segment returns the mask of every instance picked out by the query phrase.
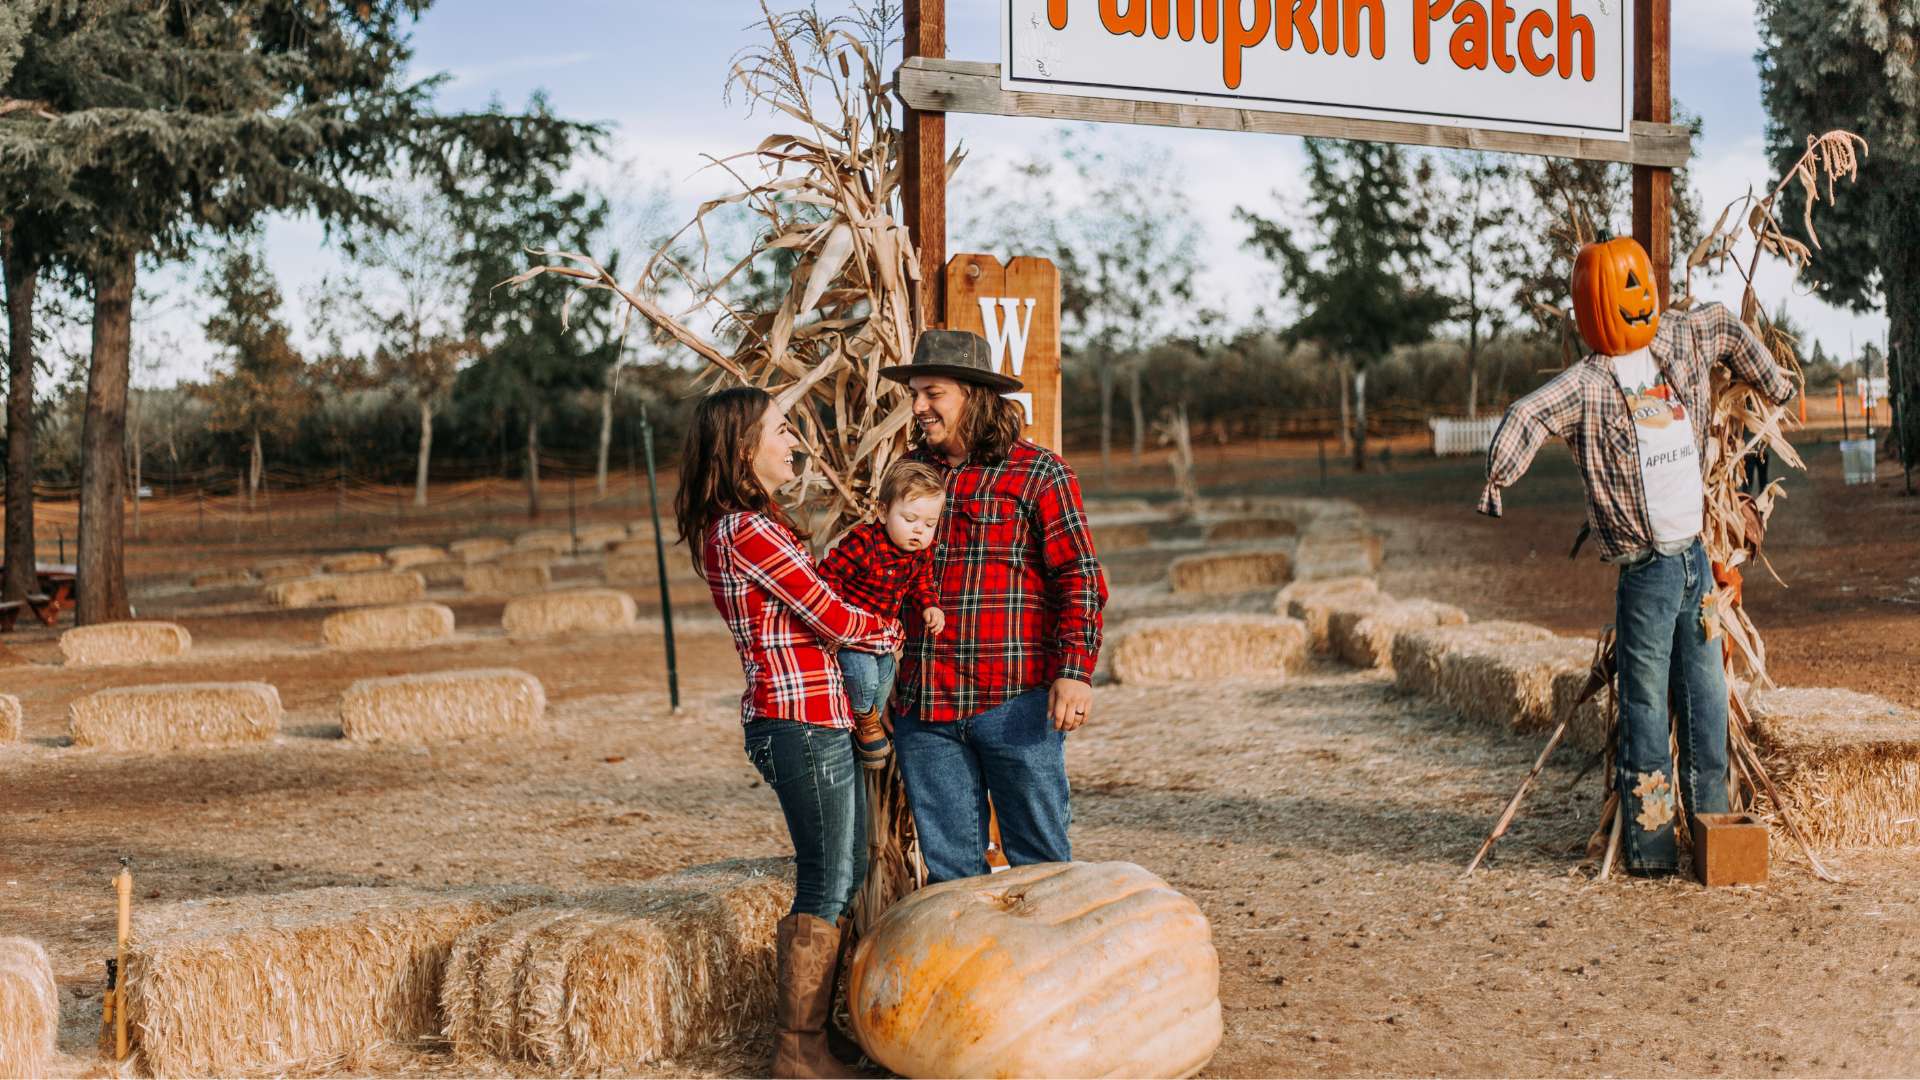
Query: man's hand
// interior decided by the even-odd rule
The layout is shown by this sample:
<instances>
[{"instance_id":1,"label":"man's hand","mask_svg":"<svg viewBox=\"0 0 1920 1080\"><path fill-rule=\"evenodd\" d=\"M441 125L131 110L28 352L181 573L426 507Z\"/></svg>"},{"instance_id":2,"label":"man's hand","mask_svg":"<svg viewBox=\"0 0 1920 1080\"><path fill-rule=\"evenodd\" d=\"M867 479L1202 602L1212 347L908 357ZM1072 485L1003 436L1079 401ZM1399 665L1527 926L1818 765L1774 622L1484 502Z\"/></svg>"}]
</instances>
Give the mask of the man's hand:
<instances>
[{"instance_id":1,"label":"man's hand","mask_svg":"<svg viewBox=\"0 0 1920 1080\"><path fill-rule=\"evenodd\" d=\"M1055 729L1064 732L1072 732L1087 722L1092 701L1092 689L1089 683L1070 678L1061 678L1054 681L1049 692L1049 711Z\"/></svg>"},{"instance_id":2,"label":"man's hand","mask_svg":"<svg viewBox=\"0 0 1920 1080\"><path fill-rule=\"evenodd\" d=\"M937 638L943 632L945 625L945 618L943 610L937 607L928 607L922 612L924 624L929 635Z\"/></svg>"}]
</instances>

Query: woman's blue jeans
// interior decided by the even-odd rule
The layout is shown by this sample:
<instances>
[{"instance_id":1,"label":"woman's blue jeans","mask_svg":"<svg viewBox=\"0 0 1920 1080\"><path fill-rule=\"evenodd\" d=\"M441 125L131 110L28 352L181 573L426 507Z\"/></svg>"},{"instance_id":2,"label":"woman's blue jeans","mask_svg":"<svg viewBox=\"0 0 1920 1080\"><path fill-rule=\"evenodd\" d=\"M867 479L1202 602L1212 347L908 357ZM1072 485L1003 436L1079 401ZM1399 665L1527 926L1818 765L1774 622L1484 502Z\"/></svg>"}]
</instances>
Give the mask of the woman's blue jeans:
<instances>
[{"instance_id":1,"label":"woman's blue jeans","mask_svg":"<svg viewBox=\"0 0 1920 1080\"><path fill-rule=\"evenodd\" d=\"M765 717L744 725L745 753L778 798L794 846L797 888L790 914L810 914L833 923L848 911L867 870L867 807L865 790L854 754L852 731Z\"/></svg>"},{"instance_id":2,"label":"woman's blue jeans","mask_svg":"<svg viewBox=\"0 0 1920 1080\"><path fill-rule=\"evenodd\" d=\"M1621 568L1616 600L1617 660L1621 702L1615 781L1625 809L1624 851L1629 870L1670 870L1678 867L1675 818L1682 811L1692 814L1724 812L1728 809L1727 695L1722 665L1722 642L1707 639L1702 622L1702 601L1714 588L1710 562L1698 540L1684 554L1658 556ZM1678 749L1682 804L1676 805L1669 738L1669 706Z\"/></svg>"}]
</instances>

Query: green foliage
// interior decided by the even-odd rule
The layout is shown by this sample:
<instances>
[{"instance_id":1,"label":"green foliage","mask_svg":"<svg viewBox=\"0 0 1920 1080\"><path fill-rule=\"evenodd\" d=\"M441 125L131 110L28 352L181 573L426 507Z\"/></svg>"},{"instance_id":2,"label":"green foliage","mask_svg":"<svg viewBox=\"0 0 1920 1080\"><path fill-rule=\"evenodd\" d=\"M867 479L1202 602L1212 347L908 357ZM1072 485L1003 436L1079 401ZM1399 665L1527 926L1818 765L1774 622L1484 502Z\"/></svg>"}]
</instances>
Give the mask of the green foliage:
<instances>
[{"instance_id":1,"label":"green foliage","mask_svg":"<svg viewBox=\"0 0 1920 1080\"><path fill-rule=\"evenodd\" d=\"M251 247L240 247L218 261L203 286L216 307L205 323L206 339L227 351L226 364L201 391L211 407L209 422L213 430L274 439L293 432L318 397L303 356L291 345L289 328L278 313L283 299L259 252Z\"/></svg>"}]
</instances>

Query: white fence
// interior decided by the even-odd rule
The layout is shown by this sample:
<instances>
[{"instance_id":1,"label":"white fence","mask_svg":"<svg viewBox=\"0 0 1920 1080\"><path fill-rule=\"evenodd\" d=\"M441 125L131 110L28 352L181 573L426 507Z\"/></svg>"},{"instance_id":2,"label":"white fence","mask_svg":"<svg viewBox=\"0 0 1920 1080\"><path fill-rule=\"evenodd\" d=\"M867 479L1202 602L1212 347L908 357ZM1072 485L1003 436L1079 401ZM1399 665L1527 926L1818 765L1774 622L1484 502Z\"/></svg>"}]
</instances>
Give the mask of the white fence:
<instances>
[{"instance_id":1,"label":"white fence","mask_svg":"<svg viewBox=\"0 0 1920 1080\"><path fill-rule=\"evenodd\" d=\"M1501 420L1500 415L1472 420L1445 418L1429 418L1428 423L1432 432L1434 452L1437 456L1480 454L1486 451Z\"/></svg>"}]
</instances>

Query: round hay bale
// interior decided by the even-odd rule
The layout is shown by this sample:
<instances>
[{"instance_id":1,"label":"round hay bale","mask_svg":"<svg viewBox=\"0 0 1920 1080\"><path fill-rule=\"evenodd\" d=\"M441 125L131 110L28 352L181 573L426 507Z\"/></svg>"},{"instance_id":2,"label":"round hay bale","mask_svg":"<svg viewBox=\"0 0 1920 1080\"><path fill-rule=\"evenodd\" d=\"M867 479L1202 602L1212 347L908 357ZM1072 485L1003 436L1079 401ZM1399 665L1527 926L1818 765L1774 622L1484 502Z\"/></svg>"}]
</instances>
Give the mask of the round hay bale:
<instances>
[{"instance_id":1,"label":"round hay bale","mask_svg":"<svg viewBox=\"0 0 1920 1080\"><path fill-rule=\"evenodd\" d=\"M574 550L574 542L572 536L567 532L555 530L537 530L521 534L515 539L513 547L516 551L545 553L551 555L571 555Z\"/></svg>"},{"instance_id":2,"label":"round hay bale","mask_svg":"<svg viewBox=\"0 0 1920 1080\"><path fill-rule=\"evenodd\" d=\"M320 565L325 574L349 574L387 569L385 557L381 553L361 551L340 554L323 558Z\"/></svg>"},{"instance_id":3,"label":"round hay bale","mask_svg":"<svg viewBox=\"0 0 1920 1080\"><path fill-rule=\"evenodd\" d=\"M512 543L506 539L495 537L477 537L454 541L448 545L448 552L453 559L469 564L487 561L501 556L512 550Z\"/></svg>"},{"instance_id":4,"label":"round hay bale","mask_svg":"<svg viewBox=\"0 0 1920 1080\"><path fill-rule=\"evenodd\" d=\"M1218 521L1208 526L1204 538L1208 543L1230 543L1285 538L1297 536L1299 531L1298 526L1291 520L1273 517L1245 517Z\"/></svg>"},{"instance_id":5,"label":"round hay bale","mask_svg":"<svg viewBox=\"0 0 1920 1080\"><path fill-rule=\"evenodd\" d=\"M421 599L425 592L425 580L419 573L410 570L323 576L279 582L267 586L265 593L270 602L285 608L300 608L329 605L353 606L400 603Z\"/></svg>"},{"instance_id":6,"label":"round hay bale","mask_svg":"<svg viewBox=\"0 0 1920 1080\"><path fill-rule=\"evenodd\" d=\"M543 591L551 586L552 581L550 569L544 561L534 564L516 564L500 561L470 566L463 576L464 587L468 593L483 595L510 595Z\"/></svg>"},{"instance_id":7,"label":"round hay bale","mask_svg":"<svg viewBox=\"0 0 1920 1080\"><path fill-rule=\"evenodd\" d=\"M304 559L281 559L261 563L255 567L255 572L261 581L269 583L316 576L320 571L317 563Z\"/></svg>"},{"instance_id":8,"label":"round hay bale","mask_svg":"<svg viewBox=\"0 0 1920 1080\"><path fill-rule=\"evenodd\" d=\"M1472 652L1495 650L1514 643L1547 641L1555 638L1550 630L1530 624L1497 620L1411 629L1395 636L1390 657L1397 688L1405 692L1447 702L1447 686L1442 677L1442 659L1456 649Z\"/></svg>"},{"instance_id":9,"label":"round hay bale","mask_svg":"<svg viewBox=\"0 0 1920 1080\"><path fill-rule=\"evenodd\" d=\"M510 1064L534 1064L561 1075L615 1075L737 1038L774 1006L775 928L793 900L792 866L788 859L760 859L706 865L640 884L526 910L463 933L451 949L440 996L446 1035L461 1060L493 1059Z\"/></svg>"},{"instance_id":10,"label":"round hay bale","mask_svg":"<svg viewBox=\"0 0 1920 1080\"><path fill-rule=\"evenodd\" d=\"M1275 602L1276 613L1302 620L1307 628L1311 647L1316 653L1327 654L1332 650L1327 630L1330 602L1342 598L1377 594L1378 586L1374 578L1353 576L1306 582L1296 581L1279 590Z\"/></svg>"},{"instance_id":11,"label":"round hay bale","mask_svg":"<svg viewBox=\"0 0 1920 1080\"><path fill-rule=\"evenodd\" d=\"M218 684L185 684L125 687L102 690L73 701L69 709L69 732L76 747L119 750L138 749L162 750L237 745L270 740L278 733L283 712L277 688L263 682Z\"/></svg>"},{"instance_id":12,"label":"round hay bale","mask_svg":"<svg viewBox=\"0 0 1920 1080\"><path fill-rule=\"evenodd\" d=\"M576 535L578 550L582 552L603 551L611 546L628 538L629 534L626 526L602 523L579 526Z\"/></svg>"},{"instance_id":13,"label":"round hay bale","mask_svg":"<svg viewBox=\"0 0 1920 1080\"><path fill-rule=\"evenodd\" d=\"M627 592L614 589L572 589L518 597L506 604L501 623L509 637L518 639L550 636L572 632L613 632L631 629L637 621L637 603Z\"/></svg>"},{"instance_id":14,"label":"round hay bale","mask_svg":"<svg viewBox=\"0 0 1920 1080\"><path fill-rule=\"evenodd\" d=\"M20 700L12 695L0 694L0 742L11 742L21 738L24 725L24 712Z\"/></svg>"},{"instance_id":15,"label":"round hay bale","mask_svg":"<svg viewBox=\"0 0 1920 1080\"><path fill-rule=\"evenodd\" d=\"M411 604L353 609L329 616L322 624L322 642L330 648L340 649L406 648L425 645L452 638L455 628L455 618L451 608L435 603L415 603Z\"/></svg>"},{"instance_id":16,"label":"round hay bale","mask_svg":"<svg viewBox=\"0 0 1920 1080\"><path fill-rule=\"evenodd\" d=\"M1844 690L1819 688L1785 688L1754 693L1749 700L1755 736L1780 796L1813 843L1822 846L1902 846L1920 843L1920 714L1877 696Z\"/></svg>"},{"instance_id":17,"label":"round hay bale","mask_svg":"<svg viewBox=\"0 0 1920 1080\"><path fill-rule=\"evenodd\" d=\"M1129 863L1056 863L1019 866L1002 873L935 884L908 895L887 910L855 948L846 988L854 1034L873 1059L902 1076L1170 1077L1194 1075L1211 1059L1223 1036L1218 959L1207 919L1197 906L1153 874Z\"/></svg>"},{"instance_id":18,"label":"round hay bale","mask_svg":"<svg viewBox=\"0 0 1920 1080\"><path fill-rule=\"evenodd\" d=\"M385 554L386 563L395 569L405 569L423 564L446 561L450 555L444 548L428 545L409 545L390 548Z\"/></svg>"},{"instance_id":19,"label":"round hay bale","mask_svg":"<svg viewBox=\"0 0 1920 1080\"><path fill-rule=\"evenodd\" d=\"M244 569L220 569L197 573L190 578L190 586L195 589L209 589L230 588L244 586L252 583L252 575Z\"/></svg>"},{"instance_id":20,"label":"round hay bale","mask_svg":"<svg viewBox=\"0 0 1920 1080\"><path fill-rule=\"evenodd\" d=\"M1127 622L1116 637L1111 667L1117 682L1135 685L1168 685L1195 680L1217 681L1249 678L1275 681L1305 665L1309 637L1304 622L1278 615L1246 614L1236 615L1202 614L1138 619Z\"/></svg>"},{"instance_id":21,"label":"round hay bale","mask_svg":"<svg viewBox=\"0 0 1920 1080\"><path fill-rule=\"evenodd\" d=\"M1219 552L1199 553L1178 558L1169 566L1169 580L1173 592L1191 594L1223 594L1283 586L1291 579L1294 554L1290 545L1272 545Z\"/></svg>"},{"instance_id":22,"label":"round hay bale","mask_svg":"<svg viewBox=\"0 0 1920 1080\"><path fill-rule=\"evenodd\" d=\"M419 744L516 733L532 729L544 716L546 701L543 685L533 675L514 669L469 669L360 680L351 685L342 696L340 714L344 736L351 741Z\"/></svg>"},{"instance_id":23,"label":"round hay bale","mask_svg":"<svg viewBox=\"0 0 1920 1080\"><path fill-rule=\"evenodd\" d=\"M49 958L39 943L23 937L0 937L0 1077L41 1077L50 1075L49 1067L55 1059L60 1010L56 979Z\"/></svg>"},{"instance_id":24,"label":"round hay bale","mask_svg":"<svg viewBox=\"0 0 1920 1080\"><path fill-rule=\"evenodd\" d=\"M462 561L449 559L442 561L418 564L410 568L421 575L429 589L441 588L464 587L464 579L468 564Z\"/></svg>"},{"instance_id":25,"label":"round hay bale","mask_svg":"<svg viewBox=\"0 0 1920 1080\"><path fill-rule=\"evenodd\" d=\"M154 621L131 621L76 627L62 634L59 644L65 663L68 667L131 665L177 658L186 655L192 647L192 637L185 628L174 623Z\"/></svg>"},{"instance_id":26,"label":"round hay bale","mask_svg":"<svg viewBox=\"0 0 1920 1080\"><path fill-rule=\"evenodd\" d=\"M1359 602L1361 598L1331 608L1328 625L1328 635L1336 653L1345 661L1359 667L1390 668L1393 640L1398 633L1426 627L1467 623L1468 619L1464 611L1456 607L1423 599L1397 601L1381 593L1368 603Z\"/></svg>"}]
</instances>

